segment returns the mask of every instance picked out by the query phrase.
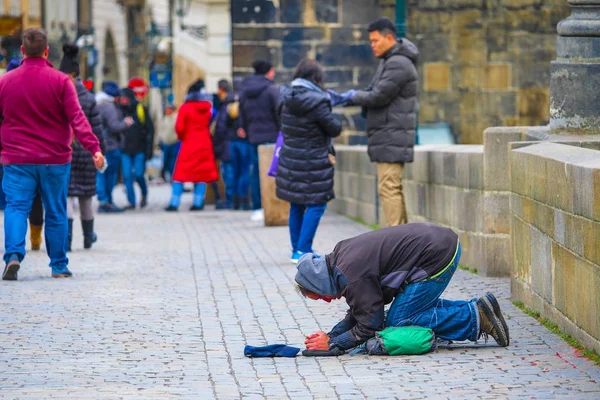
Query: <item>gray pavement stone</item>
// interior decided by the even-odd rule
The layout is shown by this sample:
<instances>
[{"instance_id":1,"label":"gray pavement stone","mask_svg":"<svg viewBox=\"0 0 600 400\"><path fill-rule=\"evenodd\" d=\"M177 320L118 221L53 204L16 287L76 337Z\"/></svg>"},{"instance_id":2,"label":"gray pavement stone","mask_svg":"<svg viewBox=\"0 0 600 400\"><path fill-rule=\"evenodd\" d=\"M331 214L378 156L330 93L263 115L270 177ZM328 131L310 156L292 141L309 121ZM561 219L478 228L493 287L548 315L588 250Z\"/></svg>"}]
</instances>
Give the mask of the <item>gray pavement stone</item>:
<instances>
[{"instance_id":1,"label":"gray pavement stone","mask_svg":"<svg viewBox=\"0 0 600 400\"><path fill-rule=\"evenodd\" d=\"M301 299L292 285L295 268L290 262L287 227L267 228L249 221L249 212L216 212L210 207L199 213L166 214L162 210L170 195L167 187L151 187L150 208L119 215L100 215L96 221L99 241L91 251L83 251L80 224L75 224L74 252L70 255L73 280L52 280L45 253L29 253L22 266L19 282L0 282L0 398L153 399L185 398L252 399L256 398L377 399L402 398L452 399L457 398L600 398L600 369L580 356L569 346L509 303L509 279L484 278L458 270L444 297L456 299L472 298L491 289L499 298L511 330L511 347L499 348L492 343L458 343L429 355L410 357L343 356L338 358L250 359L243 356L244 344L286 343L302 347L305 334L330 329L345 313L344 302L328 304ZM314 244L321 253L329 252L339 240L365 232L366 228L340 216L326 213ZM118 200L124 202L122 188L117 189ZM191 200L184 197L183 211Z\"/></svg>"}]
</instances>

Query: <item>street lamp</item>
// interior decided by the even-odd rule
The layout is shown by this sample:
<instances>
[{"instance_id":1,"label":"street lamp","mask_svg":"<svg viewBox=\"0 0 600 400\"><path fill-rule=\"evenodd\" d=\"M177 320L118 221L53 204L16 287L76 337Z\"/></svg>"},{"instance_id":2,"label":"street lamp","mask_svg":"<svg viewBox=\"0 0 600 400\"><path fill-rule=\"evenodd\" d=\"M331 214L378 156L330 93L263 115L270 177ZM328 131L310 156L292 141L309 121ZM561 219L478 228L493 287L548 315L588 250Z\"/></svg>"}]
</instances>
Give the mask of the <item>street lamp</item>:
<instances>
[{"instance_id":1,"label":"street lamp","mask_svg":"<svg viewBox=\"0 0 600 400\"><path fill-rule=\"evenodd\" d=\"M396 0L396 25L399 38L404 38L406 34L406 7L405 0Z\"/></svg>"}]
</instances>

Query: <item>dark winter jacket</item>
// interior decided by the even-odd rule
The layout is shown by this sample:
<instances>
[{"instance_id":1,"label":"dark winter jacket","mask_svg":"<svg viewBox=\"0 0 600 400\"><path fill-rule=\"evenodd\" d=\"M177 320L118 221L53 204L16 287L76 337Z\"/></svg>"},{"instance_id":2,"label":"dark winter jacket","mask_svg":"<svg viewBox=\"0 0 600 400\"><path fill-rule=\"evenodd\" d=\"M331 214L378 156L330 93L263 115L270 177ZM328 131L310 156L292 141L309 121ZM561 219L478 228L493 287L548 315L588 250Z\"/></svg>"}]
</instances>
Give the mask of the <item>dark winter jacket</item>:
<instances>
[{"instance_id":1,"label":"dark winter jacket","mask_svg":"<svg viewBox=\"0 0 600 400\"><path fill-rule=\"evenodd\" d=\"M418 50L415 45L406 39L402 40L382 56L377 71L369 89L365 91L358 91L352 99L353 103L367 109L368 153L372 162L401 163L413 162L413 150L416 134L418 102L417 96L418 88L418 76L415 64L418 56Z\"/></svg>"},{"instance_id":2,"label":"dark winter jacket","mask_svg":"<svg viewBox=\"0 0 600 400\"><path fill-rule=\"evenodd\" d=\"M96 169L93 159L92 154L81 145L77 139L74 139L72 147L73 147L71 170L68 192L68 196L86 196L90 197L96 195ZM75 80L75 86L80 105L92 128L92 130L100 142L101 149L104 149L104 139L102 131L102 119L99 112L94 95L88 91L80 79Z\"/></svg>"},{"instance_id":3,"label":"dark winter jacket","mask_svg":"<svg viewBox=\"0 0 600 400\"><path fill-rule=\"evenodd\" d=\"M279 132L279 124L277 112L279 101L279 91L274 82L265 76L255 74L246 78L243 84L243 90L240 97L240 124L247 134L249 142L255 145L275 142Z\"/></svg>"},{"instance_id":4,"label":"dark winter jacket","mask_svg":"<svg viewBox=\"0 0 600 400\"><path fill-rule=\"evenodd\" d=\"M114 97L110 96L104 92L99 92L96 96L97 107L102 120L103 134L106 144L106 151L109 152L117 150L120 148L120 136L127 130L128 126L124 121L123 112L116 106Z\"/></svg>"},{"instance_id":5,"label":"dark winter jacket","mask_svg":"<svg viewBox=\"0 0 600 400\"><path fill-rule=\"evenodd\" d=\"M228 162L231 160L230 147L230 143L238 137L236 128L233 123L228 123L229 115L228 117L227 107L236 100L236 96L230 93L221 103L216 119L215 131L213 137L213 147L216 159L224 162Z\"/></svg>"},{"instance_id":6,"label":"dark winter jacket","mask_svg":"<svg viewBox=\"0 0 600 400\"><path fill-rule=\"evenodd\" d=\"M338 243L332 253L320 258L308 253L299 260L296 282L309 291L325 296L344 296L349 306L349 310L344 320L337 324L329 334L330 340L330 349L337 352L355 347L366 341L384 328L384 305L388 304L410 284L426 280L445 270L457 255L458 245L458 236L450 229L428 223L412 223L373 231Z\"/></svg>"},{"instance_id":7,"label":"dark winter jacket","mask_svg":"<svg viewBox=\"0 0 600 400\"><path fill-rule=\"evenodd\" d=\"M147 161L152 157L154 144L154 127L148 111L145 107L145 120L143 124L140 120L137 111L138 102L135 97L131 89L126 88L122 90L122 96L129 98L129 106L122 108L125 117L129 117L133 118L134 122L133 126L127 128L122 136L121 143L121 151L126 154L134 155L140 153L144 153Z\"/></svg>"},{"instance_id":8,"label":"dark winter jacket","mask_svg":"<svg viewBox=\"0 0 600 400\"><path fill-rule=\"evenodd\" d=\"M276 180L276 193L278 198L292 203L308 205L324 204L334 198L333 184L334 174L334 169L329 157L329 150L331 138L338 136L341 132L341 122L331 113L331 104L328 94L306 80L295 80L291 88L282 88L281 123L281 128L284 135L284 142L279 155L279 161Z\"/></svg>"}]
</instances>

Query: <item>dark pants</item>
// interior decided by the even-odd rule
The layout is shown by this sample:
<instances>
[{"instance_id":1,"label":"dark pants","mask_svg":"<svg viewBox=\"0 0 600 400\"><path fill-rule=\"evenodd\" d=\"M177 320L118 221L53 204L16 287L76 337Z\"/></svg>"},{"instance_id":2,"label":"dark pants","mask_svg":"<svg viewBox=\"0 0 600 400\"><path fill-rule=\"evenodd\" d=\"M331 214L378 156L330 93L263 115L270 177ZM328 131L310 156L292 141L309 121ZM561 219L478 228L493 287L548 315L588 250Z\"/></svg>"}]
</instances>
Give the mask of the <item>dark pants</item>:
<instances>
[{"instance_id":1,"label":"dark pants","mask_svg":"<svg viewBox=\"0 0 600 400\"><path fill-rule=\"evenodd\" d=\"M31 225L38 226L43 226L44 220L44 209L41 194L38 192L35 197L31 210L29 214L29 221Z\"/></svg>"},{"instance_id":2,"label":"dark pants","mask_svg":"<svg viewBox=\"0 0 600 400\"><path fill-rule=\"evenodd\" d=\"M119 149L105 153L107 164L107 170L103 173L98 171L96 182L98 199L101 205L108 204L113 204L112 192L117 183L121 161L121 153Z\"/></svg>"},{"instance_id":3,"label":"dark pants","mask_svg":"<svg viewBox=\"0 0 600 400\"><path fill-rule=\"evenodd\" d=\"M232 174L231 181L231 185L233 193L233 196L243 197L247 197L249 192L249 178L252 159L251 154L253 146L246 141L236 140L231 142L230 146L231 158L231 170Z\"/></svg>"},{"instance_id":4,"label":"dark pants","mask_svg":"<svg viewBox=\"0 0 600 400\"><path fill-rule=\"evenodd\" d=\"M252 206L253 210L258 210L262 208L261 192L260 183L259 159L258 152L258 145L252 145L251 155L250 181L251 188Z\"/></svg>"},{"instance_id":5,"label":"dark pants","mask_svg":"<svg viewBox=\"0 0 600 400\"><path fill-rule=\"evenodd\" d=\"M27 231L27 218L32 209L34 199L39 191L46 213L45 240L53 275L63 273L67 268L68 263L67 252L67 235L68 231L67 212L67 195L71 164L60 165L5 165L2 185L6 195L7 202L4 227L5 235L5 250L4 261L7 263L12 260L22 261L25 256L25 239Z\"/></svg>"},{"instance_id":6,"label":"dark pants","mask_svg":"<svg viewBox=\"0 0 600 400\"><path fill-rule=\"evenodd\" d=\"M312 245L320 220L326 209L326 204L316 205L304 205L291 203L290 207L289 222L290 237L293 251L298 251L304 253L309 253L313 252Z\"/></svg>"},{"instance_id":7,"label":"dark pants","mask_svg":"<svg viewBox=\"0 0 600 400\"><path fill-rule=\"evenodd\" d=\"M128 200L131 206L136 206L136 196L134 186L134 181L138 183L143 197L146 197L148 193L148 189L145 177L146 161L144 152L133 155L131 154L121 154L121 163L123 178L126 188Z\"/></svg>"},{"instance_id":8,"label":"dark pants","mask_svg":"<svg viewBox=\"0 0 600 400\"><path fill-rule=\"evenodd\" d=\"M163 158L163 170L165 174L164 178L166 179L166 174L169 173L169 180L172 181L172 179L178 154L180 149L181 144L178 140L178 142L174 144L162 144Z\"/></svg>"}]
</instances>

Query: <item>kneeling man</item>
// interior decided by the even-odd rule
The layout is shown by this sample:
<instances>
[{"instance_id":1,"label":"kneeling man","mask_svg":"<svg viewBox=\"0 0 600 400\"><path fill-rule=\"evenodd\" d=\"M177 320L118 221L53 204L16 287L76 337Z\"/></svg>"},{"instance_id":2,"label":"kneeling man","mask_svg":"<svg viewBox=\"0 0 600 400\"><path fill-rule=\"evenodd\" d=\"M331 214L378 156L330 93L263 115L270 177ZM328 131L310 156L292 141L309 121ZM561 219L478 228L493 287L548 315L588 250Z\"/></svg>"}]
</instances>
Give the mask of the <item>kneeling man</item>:
<instances>
[{"instance_id":1,"label":"kneeling man","mask_svg":"<svg viewBox=\"0 0 600 400\"><path fill-rule=\"evenodd\" d=\"M331 254L321 257L311 254L306 254L300 258L295 279L300 292L307 298L329 302L344 297L349 306L346 317L327 334L320 332L308 336L305 343L308 350L328 350L338 355L365 342L385 327L415 325L432 329L439 338L456 341L476 341L482 336L491 335L501 347L509 346L509 330L494 294L488 293L481 298L468 301L445 300L440 298L451 279L459 264L461 249L457 234L450 229L428 223L413 223L374 231L339 242ZM392 303L385 319L384 305Z\"/></svg>"}]
</instances>

